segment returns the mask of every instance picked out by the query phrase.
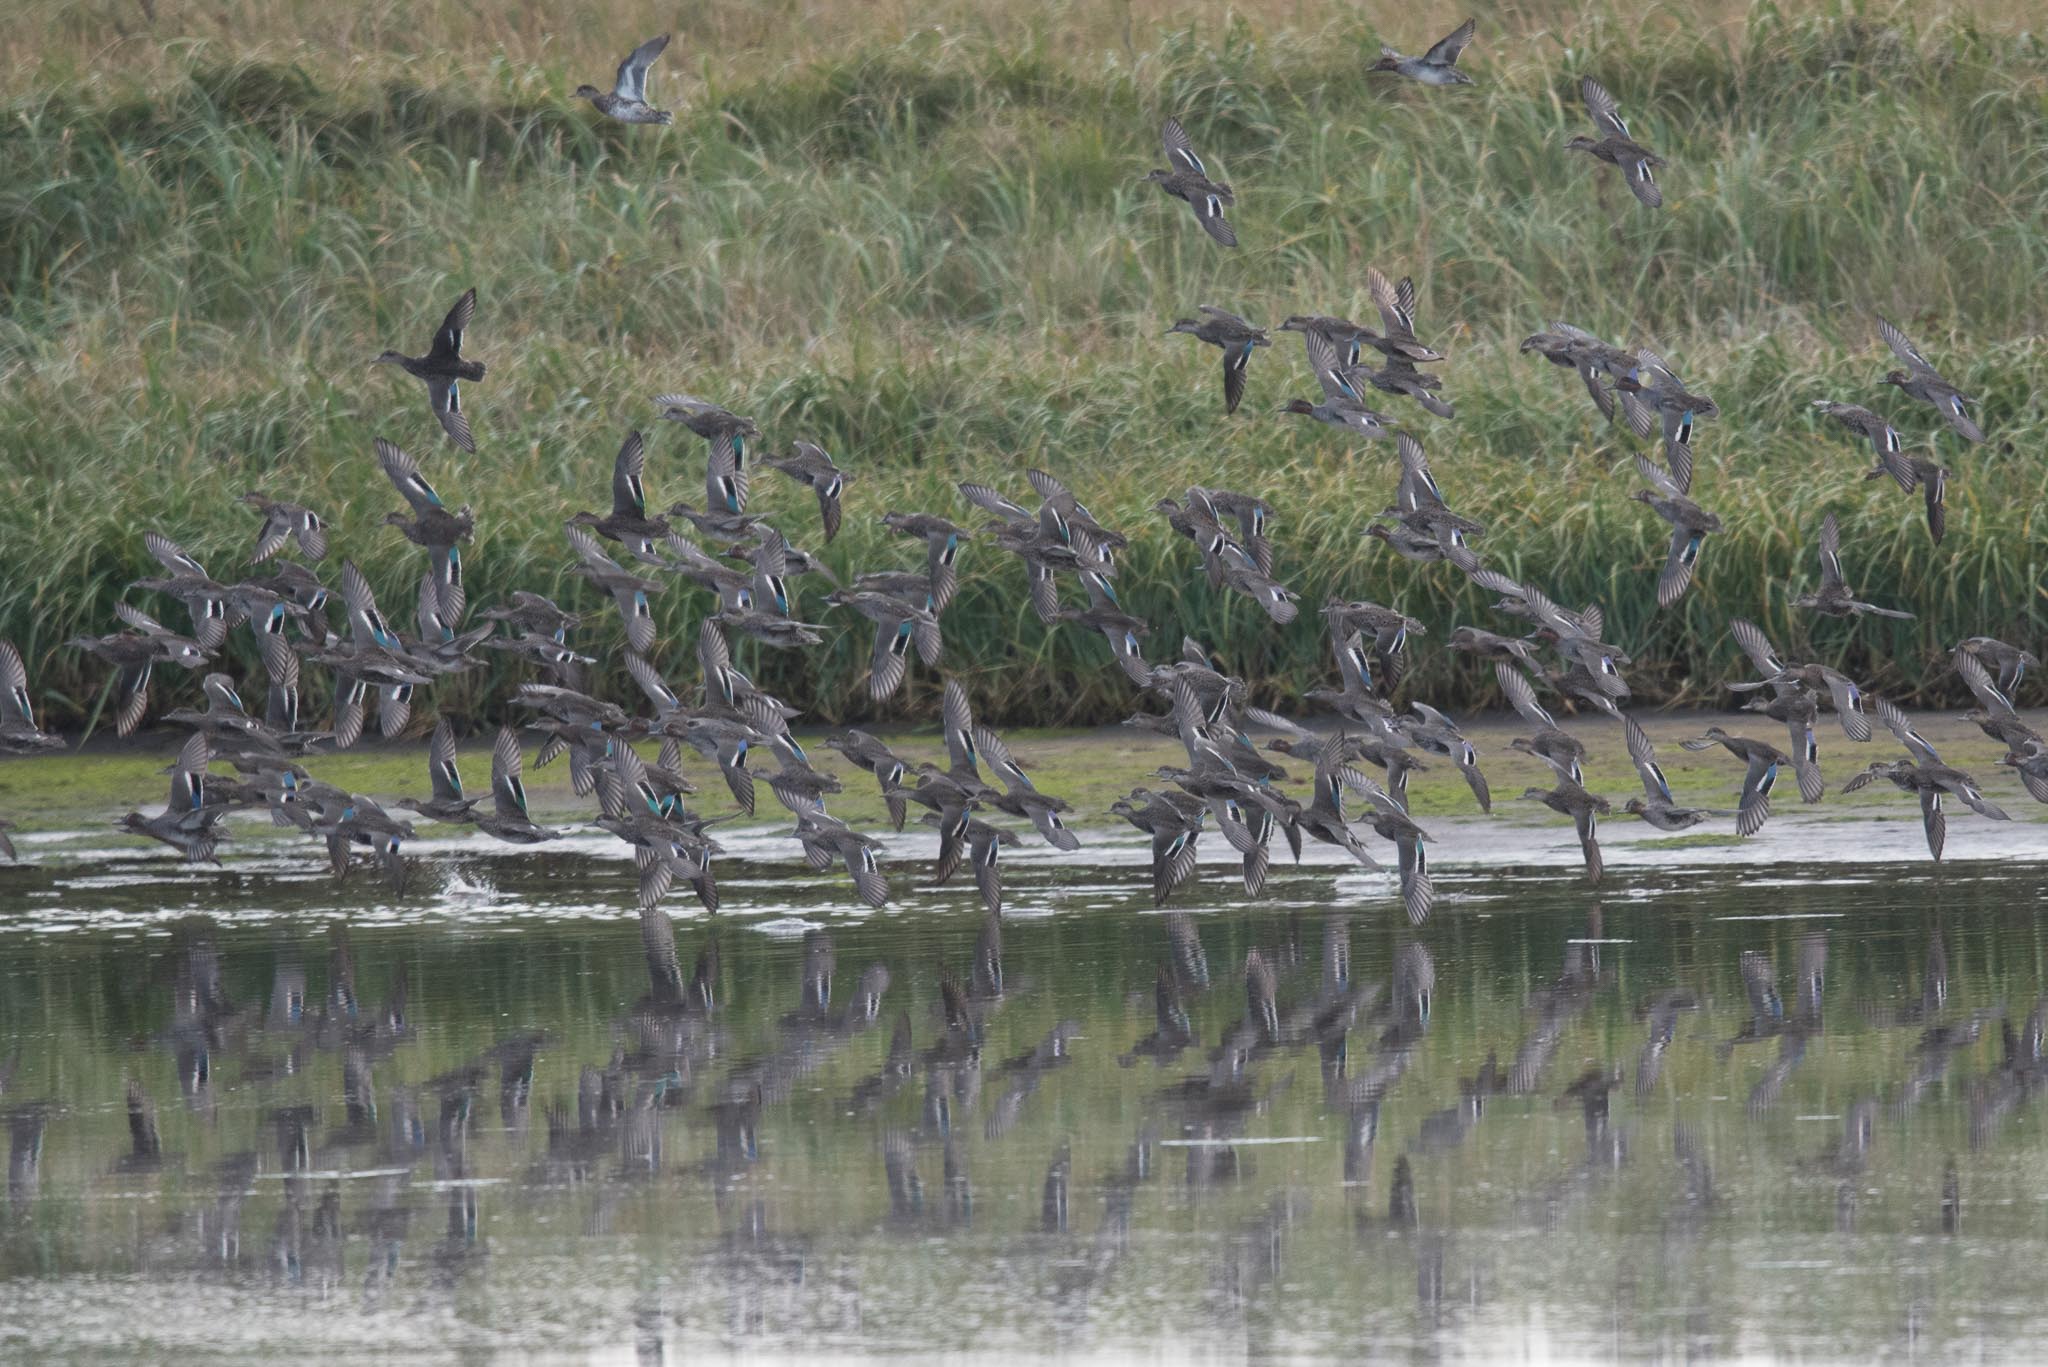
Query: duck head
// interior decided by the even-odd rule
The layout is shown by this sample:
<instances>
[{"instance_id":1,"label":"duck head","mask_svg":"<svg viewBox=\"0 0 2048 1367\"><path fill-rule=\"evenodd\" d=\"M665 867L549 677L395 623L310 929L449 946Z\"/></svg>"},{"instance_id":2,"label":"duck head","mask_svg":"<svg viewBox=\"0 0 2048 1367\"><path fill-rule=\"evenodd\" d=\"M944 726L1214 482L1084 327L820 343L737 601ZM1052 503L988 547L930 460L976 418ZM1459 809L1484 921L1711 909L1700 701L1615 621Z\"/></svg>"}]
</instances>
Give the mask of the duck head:
<instances>
[{"instance_id":1,"label":"duck head","mask_svg":"<svg viewBox=\"0 0 2048 1367\"><path fill-rule=\"evenodd\" d=\"M594 102L600 97L601 93L597 88L587 84L583 84L578 86L574 93L575 98Z\"/></svg>"},{"instance_id":2,"label":"duck head","mask_svg":"<svg viewBox=\"0 0 2048 1367\"><path fill-rule=\"evenodd\" d=\"M1313 415L1316 407L1307 400L1299 399L1291 400L1279 410L1278 412L1305 415Z\"/></svg>"},{"instance_id":3,"label":"duck head","mask_svg":"<svg viewBox=\"0 0 2048 1367\"><path fill-rule=\"evenodd\" d=\"M1586 152L1591 153L1598 145L1596 140L1588 136L1582 134L1572 136L1565 145L1566 150Z\"/></svg>"},{"instance_id":4,"label":"duck head","mask_svg":"<svg viewBox=\"0 0 2048 1367\"><path fill-rule=\"evenodd\" d=\"M401 364L407 359L402 352L394 350L385 350L373 359L372 364Z\"/></svg>"}]
</instances>

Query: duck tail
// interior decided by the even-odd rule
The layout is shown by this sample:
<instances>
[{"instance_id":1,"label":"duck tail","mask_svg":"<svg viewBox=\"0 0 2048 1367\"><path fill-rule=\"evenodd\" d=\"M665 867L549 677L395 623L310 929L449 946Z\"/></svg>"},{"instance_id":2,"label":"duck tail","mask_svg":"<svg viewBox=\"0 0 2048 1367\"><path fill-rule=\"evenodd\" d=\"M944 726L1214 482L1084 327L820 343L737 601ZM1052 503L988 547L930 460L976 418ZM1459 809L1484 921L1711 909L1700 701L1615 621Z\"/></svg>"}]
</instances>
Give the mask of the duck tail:
<instances>
[{"instance_id":1,"label":"duck tail","mask_svg":"<svg viewBox=\"0 0 2048 1367\"><path fill-rule=\"evenodd\" d=\"M461 363L458 372L458 377L463 380L473 382L483 380L486 370L485 364L480 361L468 360Z\"/></svg>"}]
</instances>

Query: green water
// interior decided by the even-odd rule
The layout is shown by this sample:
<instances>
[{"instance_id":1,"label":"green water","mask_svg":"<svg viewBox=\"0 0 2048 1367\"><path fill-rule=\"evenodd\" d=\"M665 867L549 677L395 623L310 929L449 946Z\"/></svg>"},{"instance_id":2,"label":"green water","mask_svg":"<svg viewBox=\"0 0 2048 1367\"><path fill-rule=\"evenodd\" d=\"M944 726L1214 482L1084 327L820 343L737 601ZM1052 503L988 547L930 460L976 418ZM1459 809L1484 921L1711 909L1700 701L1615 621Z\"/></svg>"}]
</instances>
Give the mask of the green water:
<instances>
[{"instance_id":1,"label":"green water","mask_svg":"<svg viewBox=\"0 0 2048 1367\"><path fill-rule=\"evenodd\" d=\"M10 1164L0 1219L0 1354L152 1360L197 1351L266 1361L402 1351L420 1361L559 1353L680 1362L710 1350L806 1358L828 1351L1304 1358L1796 1354L1825 1358L1995 1356L2048 1330L2037 1274L2048 1245L2036 1008L2047 947L2036 874L1996 864L1621 870L1597 897L1570 876L1446 870L1434 919L1411 933L1392 902L1316 869L1286 871L1250 906L1212 875L1173 918L1145 906L1141 868L1018 864L1009 875L1016 914L993 933L966 894L855 918L833 876L749 860L715 921L675 908L679 966L709 989L657 1002L637 918L615 910L619 863L579 853L432 861L404 900L282 859L196 874L127 852L0 876L0 1065ZM1198 1043L1174 1053L1148 1045L1161 970L1177 978ZM1248 1026L1244 963L1253 948L1278 971L1278 1032ZM948 1029L940 974L958 979L973 1023Z\"/></svg>"}]
</instances>

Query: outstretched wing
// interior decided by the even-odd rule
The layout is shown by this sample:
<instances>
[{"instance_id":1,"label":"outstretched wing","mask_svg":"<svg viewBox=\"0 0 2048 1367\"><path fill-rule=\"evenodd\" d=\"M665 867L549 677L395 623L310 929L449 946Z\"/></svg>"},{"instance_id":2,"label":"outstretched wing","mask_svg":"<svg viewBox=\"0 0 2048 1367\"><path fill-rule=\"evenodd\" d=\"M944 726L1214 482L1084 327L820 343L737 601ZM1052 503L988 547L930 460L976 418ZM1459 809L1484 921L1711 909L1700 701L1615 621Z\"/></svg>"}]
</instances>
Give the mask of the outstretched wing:
<instances>
[{"instance_id":1,"label":"outstretched wing","mask_svg":"<svg viewBox=\"0 0 2048 1367\"><path fill-rule=\"evenodd\" d=\"M730 435L722 434L711 439L707 468L707 499L712 509L734 515L743 513L748 496L749 480L739 446Z\"/></svg>"},{"instance_id":2,"label":"outstretched wing","mask_svg":"<svg viewBox=\"0 0 2048 1367\"><path fill-rule=\"evenodd\" d=\"M380 467L393 485L418 515L443 506L443 500L421 473L416 458L388 440L377 438L373 444Z\"/></svg>"},{"instance_id":3,"label":"outstretched wing","mask_svg":"<svg viewBox=\"0 0 2048 1367\"><path fill-rule=\"evenodd\" d=\"M628 434L617 455L612 482L613 512L617 517L645 517L645 494L643 481L645 461L644 438L637 429Z\"/></svg>"},{"instance_id":4,"label":"outstretched wing","mask_svg":"<svg viewBox=\"0 0 2048 1367\"><path fill-rule=\"evenodd\" d=\"M1326 399L1357 397L1357 392L1339 371L1336 347L1324 334L1314 331L1303 333L1308 360Z\"/></svg>"},{"instance_id":5,"label":"outstretched wing","mask_svg":"<svg viewBox=\"0 0 2048 1367\"><path fill-rule=\"evenodd\" d=\"M1475 20L1469 17L1463 24L1432 46L1424 55L1424 61L1446 65L1455 65L1465 49L1473 39L1475 32Z\"/></svg>"},{"instance_id":6,"label":"outstretched wing","mask_svg":"<svg viewBox=\"0 0 2048 1367\"><path fill-rule=\"evenodd\" d=\"M1190 171L1206 178L1207 173L1205 164L1194 150L1191 141L1178 119L1169 117L1165 122L1162 134L1164 153L1169 164L1175 171Z\"/></svg>"},{"instance_id":7,"label":"outstretched wing","mask_svg":"<svg viewBox=\"0 0 2048 1367\"><path fill-rule=\"evenodd\" d=\"M1582 82L1582 94L1594 122L1606 135L1626 138L1630 136L1627 125L1621 116L1618 103L1609 91L1600 82L1588 76Z\"/></svg>"},{"instance_id":8,"label":"outstretched wing","mask_svg":"<svg viewBox=\"0 0 2048 1367\"><path fill-rule=\"evenodd\" d=\"M1736 641L1766 678L1774 678L1784 673L1785 666L1759 627L1745 619L1737 618L1730 621L1730 630Z\"/></svg>"},{"instance_id":9,"label":"outstretched wing","mask_svg":"<svg viewBox=\"0 0 2048 1367\"><path fill-rule=\"evenodd\" d=\"M450 440L461 450L471 453L476 451L475 440L468 420L461 410L459 384L451 379L435 379L428 382L429 406Z\"/></svg>"},{"instance_id":10,"label":"outstretched wing","mask_svg":"<svg viewBox=\"0 0 2048 1367\"><path fill-rule=\"evenodd\" d=\"M1878 320L1879 334L1893 352L1913 370L1926 377L1938 377L1938 372L1914 344L1897 326L1881 316Z\"/></svg>"},{"instance_id":11,"label":"outstretched wing","mask_svg":"<svg viewBox=\"0 0 2048 1367\"><path fill-rule=\"evenodd\" d=\"M1624 724L1628 752L1642 780L1646 794L1651 799L1671 803L1674 799L1666 777L1655 759L1653 746L1639 724L1631 717L1624 716Z\"/></svg>"},{"instance_id":12,"label":"outstretched wing","mask_svg":"<svg viewBox=\"0 0 2048 1367\"><path fill-rule=\"evenodd\" d=\"M1703 534L1680 527L1674 529L1667 559L1658 579L1657 600L1660 608L1668 608L1683 595L1693 579L1704 538Z\"/></svg>"},{"instance_id":13,"label":"outstretched wing","mask_svg":"<svg viewBox=\"0 0 2048 1367\"><path fill-rule=\"evenodd\" d=\"M1836 515L1831 511L1825 515L1821 530L1818 550L1824 587L1846 588L1840 558L1840 535Z\"/></svg>"},{"instance_id":14,"label":"outstretched wing","mask_svg":"<svg viewBox=\"0 0 2048 1367\"><path fill-rule=\"evenodd\" d=\"M1495 667L1496 677L1510 705L1530 724L1542 728L1555 728L1555 719L1539 702L1527 677L1507 661L1497 661Z\"/></svg>"},{"instance_id":15,"label":"outstretched wing","mask_svg":"<svg viewBox=\"0 0 2048 1367\"><path fill-rule=\"evenodd\" d=\"M517 732L508 726L501 728L493 747L492 766L492 787L495 811L500 818L529 820L526 794L522 779L523 759Z\"/></svg>"},{"instance_id":16,"label":"outstretched wing","mask_svg":"<svg viewBox=\"0 0 2048 1367\"><path fill-rule=\"evenodd\" d=\"M618 68L614 91L620 98L644 103L646 98L646 84L649 66L664 51L670 40L670 35L664 34L640 44L622 62Z\"/></svg>"},{"instance_id":17,"label":"outstretched wing","mask_svg":"<svg viewBox=\"0 0 2048 1367\"><path fill-rule=\"evenodd\" d=\"M465 333L473 318L477 292L473 286L461 296L451 308L433 338L428 355L428 360L449 361L459 359Z\"/></svg>"},{"instance_id":18,"label":"outstretched wing","mask_svg":"<svg viewBox=\"0 0 2048 1367\"><path fill-rule=\"evenodd\" d=\"M1390 337L1413 337L1412 306L1404 307L1401 297L1392 284L1377 267L1369 265L1367 269L1368 286L1373 302L1381 314L1384 327Z\"/></svg>"}]
</instances>

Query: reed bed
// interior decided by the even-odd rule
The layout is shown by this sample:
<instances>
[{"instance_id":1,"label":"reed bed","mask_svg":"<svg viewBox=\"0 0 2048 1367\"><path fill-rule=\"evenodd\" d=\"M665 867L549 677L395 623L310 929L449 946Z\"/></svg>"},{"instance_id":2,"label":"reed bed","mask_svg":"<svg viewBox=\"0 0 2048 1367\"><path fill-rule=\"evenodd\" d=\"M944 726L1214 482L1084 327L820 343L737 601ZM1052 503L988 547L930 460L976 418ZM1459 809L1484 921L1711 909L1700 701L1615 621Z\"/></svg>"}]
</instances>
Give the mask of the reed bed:
<instances>
[{"instance_id":1,"label":"reed bed","mask_svg":"<svg viewBox=\"0 0 2048 1367\"><path fill-rule=\"evenodd\" d=\"M396 615L408 616L419 553L377 520L396 502L369 452L375 434L420 451L442 492L479 508L471 602L520 586L559 593L593 615L584 640L615 658L618 626L567 571L561 520L601 501L623 432L653 423L649 394L686 388L756 416L772 446L817 439L853 472L847 529L824 557L839 572L915 563L919 549L875 525L885 507L969 514L952 483L1052 469L1133 540L1119 579L1161 657L1193 634L1279 702L1332 673L1312 609L1330 592L1402 605L1428 624L1414 687L1442 706L1492 702L1491 674L1430 647L1488 602L1451 572L1405 565L1359 535L1393 491L1393 455L1272 411L1311 382L1291 336L1255 358L1244 410L1222 416L1214 351L1162 332L1204 302L1271 323L1296 310L1368 314L1364 265L1415 275L1459 418L1410 416L1455 507L1492 524L1482 549L1570 602L1600 601L1647 703L1714 701L1735 657L1724 622L1742 614L1907 700L1958 699L1936 658L1964 634L2040 640L2045 349L2040 340L2048 262L2048 49L2016 10L1755 7L1747 12L1483 7L1473 90L1419 91L1364 74L1382 34L1411 52L1437 36L1373 9L1335 21L1291 7L1076 7L1072 22L977 18L926 27L885 6L861 26L840 6L789 7L754 25L739 6L697 6L654 93L678 111L669 130L601 126L566 90L607 70L640 29L561 42L525 8L457 45L429 41L451 12L426 3L361 10L350 36L285 24L300 5L170 50L120 35L91 50L63 4L11 56L0 144L0 635L18 641L58 722L90 714L103 670L60 644L105 629L156 528L226 575L246 553L255 520L232 499L255 487L321 508ZM1677 609L1654 608L1664 524L1631 501L1633 440L1601 422L1572 377L1515 348L1552 316L1658 349L1725 411L1700 431L1698 497L1728 522ZM1131 701L1099 638L1031 619L1016 561L972 547L946 627L948 658L990 716L1015 725L1114 720ZM1150 505L1199 481L1264 493L1279 510L1280 576L1303 595L1306 621L1277 630L1248 602L1216 597ZM416 385L366 364L384 346L418 347L467 284L482 294L470 348L491 370L466 396L481 452L444 447ZM1947 542L1930 546L1917 499L1862 478L1869 454L1808 416L1818 396L1870 403L1955 471ZM1615 89L1639 132L1673 160L1656 216L1561 145L1584 121L1575 86L1588 73ZM1239 191L1240 251L1224 254L1139 177L1171 112ZM1890 361L1872 332L1876 311L1900 321L1965 390L1980 395L1989 445L1967 450L1877 383ZM824 651L756 660L760 673L823 721L865 717L866 624L848 616ZM1831 507L1861 596L1919 612L1913 623L1794 622L1788 599L1817 575L1809 545ZM673 426L651 433L654 502L701 494L702 444ZM659 601L665 663L680 676L705 598L679 583ZM800 544L818 548L810 494L764 474L756 494ZM506 680L486 672L436 686L439 703L482 717ZM917 672L884 716L925 716L935 682Z\"/></svg>"}]
</instances>

